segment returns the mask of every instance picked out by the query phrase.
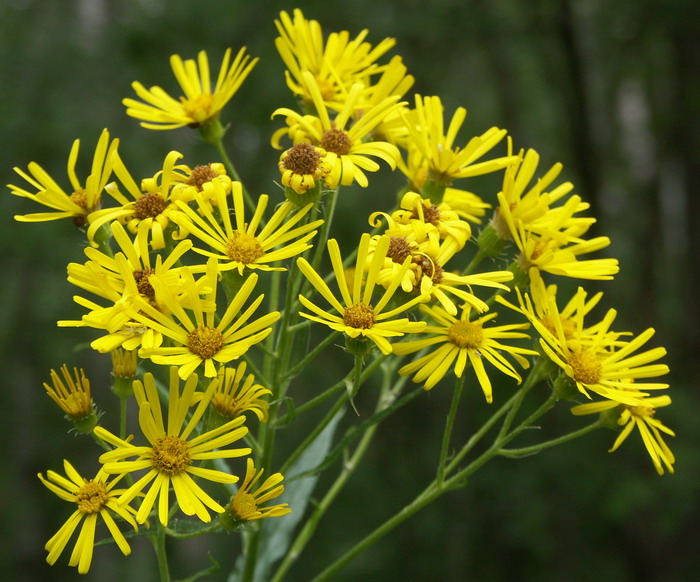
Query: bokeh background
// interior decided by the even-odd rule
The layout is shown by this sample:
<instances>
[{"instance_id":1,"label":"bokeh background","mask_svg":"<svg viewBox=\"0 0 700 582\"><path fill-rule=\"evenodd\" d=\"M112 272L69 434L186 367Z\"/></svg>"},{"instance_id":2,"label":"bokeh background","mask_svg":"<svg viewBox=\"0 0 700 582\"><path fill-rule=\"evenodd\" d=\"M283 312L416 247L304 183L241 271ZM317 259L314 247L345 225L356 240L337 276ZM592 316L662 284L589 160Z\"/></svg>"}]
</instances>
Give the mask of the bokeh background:
<instances>
[{"instance_id":1,"label":"bokeh background","mask_svg":"<svg viewBox=\"0 0 700 582\"><path fill-rule=\"evenodd\" d=\"M677 456L677 473L658 478L636 434L614 455L606 453L615 435L605 432L523 460L495 460L463 489L446 495L353 562L337 580L488 581L678 581L695 579L700 568L698 491L700 482L699 363L700 237L698 233L700 166L700 14L693 0L499 0L355 0L345 3L308 1L298 5L328 31L369 29L372 44L391 36L415 80L415 92L441 95L448 113L463 105L469 112L462 140L495 124L508 129L518 147L537 149L544 168L559 160L599 221L595 231L613 239L607 256L619 257L622 269L614 283L602 284L607 305L618 308L617 328L640 332L651 325L658 330L652 344L667 346L674 405L661 411L661 419L678 433L670 443ZM120 103L134 79L176 90L167 59L173 52L189 58L205 48L215 64L228 46L245 46L262 60L223 115L232 125L226 142L252 192L272 192L277 154L269 145L274 108L293 105L274 46L274 17L296 6L287 2L124 0L0 0L0 174L4 183L21 183L11 169L37 160L53 176L64 176L68 150L76 137L89 153L104 126L121 139L121 153L134 173L153 174L169 149L179 149L191 165L212 161L215 153L191 131L148 132L126 116ZM21 225L11 217L39 209L7 192L1 199L0 353L3 361L0 424L4 463L0 483L0 570L4 579L21 582L78 579L63 557L55 568L45 566L42 546L67 516L68 508L40 485L35 473L58 468L64 455L89 472L94 446L65 432L66 424L40 387L50 371L65 362L86 367L96 387L108 383L108 363L83 348L90 332L57 329L55 321L80 316L64 274L67 262L83 260L80 242L69 221ZM448 385L416 400L383 427L353 482L321 523L312 544L290 573L290 580L305 581L413 497L429 481L450 396ZM132 558L120 559L114 546L99 549L88 580L155 580L151 548L136 544ZM394 195L374 190L342 194L343 227L357 233L368 214ZM184 541L170 547L183 558L182 577L206 565L205 549ZM486 412L481 398L472 397L458 427L465 435ZM564 405L542 426L544 437L558 435L573 424ZM217 540L216 555L224 561L239 551L232 537ZM329 374L351 365L339 351L330 355Z\"/></svg>"}]
</instances>

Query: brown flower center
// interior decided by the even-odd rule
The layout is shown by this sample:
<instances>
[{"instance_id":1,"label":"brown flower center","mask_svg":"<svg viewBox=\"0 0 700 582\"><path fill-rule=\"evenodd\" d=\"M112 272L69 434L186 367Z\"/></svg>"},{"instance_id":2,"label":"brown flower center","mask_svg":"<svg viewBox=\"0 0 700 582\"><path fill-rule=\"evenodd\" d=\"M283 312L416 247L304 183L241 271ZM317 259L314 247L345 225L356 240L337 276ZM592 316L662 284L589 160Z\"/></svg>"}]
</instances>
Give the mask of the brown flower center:
<instances>
[{"instance_id":1,"label":"brown flower center","mask_svg":"<svg viewBox=\"0 0 700 582\"><path fill-rule=\"evenodd\" d=\"M602 367L596 355L589 351L582 351L578 352L573 352L569 358L568 362L573 371L573 379L584 384L594 384L599 382L601 378Z\"/></svg>"},{"instance_id":2,"label":"brown flower center","mask_svg":"<svg viewBox=\"0 0 700 582\"><path fill-rule=\"evenodd\" d=\"M136 218L142 220L155 217L161 214L168 205L170 203L156 193L149 192L142 195L134 204L135 214Z\"/></svg>"},{"instance_id":3,"label":"brown flower center","mask_svg":"<svg viewBox=\"0 0 700 582\"><path fill-rule=\"evenodd\" d=\"M352 146L352 141L346 132L340 129L333 128L326 131L322 136L321 143L321 147L327 151L332 152L338 155L346 155L349 153Z\"/></svg>"},{"instance_id":4,"label":"brown flower center","mask_svg":"<svg viewBox=\"0 0 700 582\"><path fill-rule=\"evenodd\" d=\"M450 342L460 348L469 349L478 349L481 345L483 341L483 329L481 325L465 321L457 321L448 329L448 338Z\"/></svg>"},{"instance_id":5,"label":"brown flower center","mask_svg":"<svg viewBox=\"0 0 700 582\"><path fill-rule=\"evenodd\" d=\"M401 264L411 255L412 247L405 237L397 237L391 236L390 242L386 257L391 258L393 262Z\"/></svg>"},{"instance_id":6,"label":"brown flower center","mask_svg":"<svg viewBox=\"0 0 700 582\"><path fill-rule=\"evenodd\" d=\"M205 165L198 165L194 167L189 178L186 183L187 185L194 186L201 192L204 184L211 181L219 175L212 169L211 164Z\"/></svg>"},{"instance_id":7,"label":"brown flower center","mask_svg":"<svg viewBox=\"0 0 700 582\"><path fill-rule=\"evenodd\" d=\"M425 223L429 223L435 226L439 226L441 214L439 209L435 206L432 205L428 207L423 206L423 215ZM411 217L415 219L420 219L417 209L414 209L412 213Z\"/></svg>"},{"instance_id":8,"label":"brown flower center","mask_svg":"<svg viewBox=\"0 0 700 582\"><path fill-rule=\"evenodd\" d=\"M152 447L152 466L158 471L172 476L181 472L191 465L191 460L188 442L177 436L169 435L164 435L156 440Z\"/></svg>"},{"instance_id":9,"label":"brown flower center","mask_svg":"<svg viewBox=\"0 0 700 582\"><path fill-rule=\"evenodd\" d=\"M206 326L200 326L188 335L188 349L194 354L200 357L204 360L209 359L219 352L224 345L224 340L222 334L218 329Z\"/></svg>"},{"instance_id":10,"label":"brown flower center","mask_svg":"<svg viewBox=\"0 0 700 582\"><path fill-rule=\"evenodd\" d=\"M79 511L86 514L98 513L107 503L107 489L103 483L87 480L84 485L75 492L75 499Z\"/></svg>"},{"instance_id":11,"label":"brown flower center","mask_svg":"<svg viewBox=\"0 0 700 582\"><path fill-rule=\"evenodd\" d=\"M228 256L232 261L236 261L245 264L249 264L254 262L259 258L264 255L264 251L256 237L237 230L233 232L232 238L228 241L226 250Z\"/></svg>"},{"instance_id":12,"label":"brown flower center","mask_svg":"<svg viewBox=\"0 0 700 582\"><path fill-rule=\"evenodd\" d=\"M283 164L286 169L291 171L296 174L303 175L312 175L317 171L321 155L311 144L305 143L299 143L289 149L283 159Z\"/></svg>"},{"instance_id":13,"label":"brown flower center","mask_svg":"<svg viewBox=\"0 0 700 582\"><path fill-rule=\"evenodd\" d=\"M149 282L149 278L155 271L152 269L134 270L133 275L136 282L139 293L151 299L155 299L155 290Z\"/></svg>"},{"instance_id":14,"label":"brown flower center","mask_svg":"<svg viewBox=\"0 0 700 582\"><path fill-rule=\"evenodd\" d=\"M374 313L372 306L359 303L346 309L343 318L345 324L350 327L357 329L367 329L372 327L375 324Z\"/></svg>"}]
</instances>

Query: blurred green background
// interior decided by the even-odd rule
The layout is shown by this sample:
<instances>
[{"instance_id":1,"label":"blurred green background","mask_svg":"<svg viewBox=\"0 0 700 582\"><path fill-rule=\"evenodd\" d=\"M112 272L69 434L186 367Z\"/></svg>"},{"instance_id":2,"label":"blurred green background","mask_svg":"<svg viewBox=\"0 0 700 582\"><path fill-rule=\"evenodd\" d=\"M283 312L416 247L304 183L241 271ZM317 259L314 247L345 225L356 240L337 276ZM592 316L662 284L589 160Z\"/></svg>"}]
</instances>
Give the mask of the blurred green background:
<instances>
[{"instance_id":1,"label":"blurred green background","mask_svg":"<svg viewBox=\"0 0 700 582\"><path fill-rule=\"evenodd\" d=\"M416 81L414 92L441 95L449 115L459 105L469 110L462 140L493 125L509 129L517 147L533 147L542 155L542 168L561 160L565 173L599 218L596 232L613 238L607 256L619 257L622 269L614 282L594 286L605 291L606 305L618 308L617 328L640 332L651 325L658 330L651 344L667 346L674 404L659 415L679 435L669 443L677 456L677 475L657 476L636 434L615 455L606 453L615 435L606 431L524 460L497 460L473 478L466 489L446 495L353 562L337 580L488 581L675 581L695 579L700 568L698 490L700 481L698 372L700 272L699 200L700 166L700 35L697 3L690 0L547 0L490 2L485 0L356 0L346 3L304 2L305 16L319 20L325 31L369 29L372 44L390 35ZM190 166L216 158L192 131L148 132L126 116L120 99L131 95L132 80L176 90L167 59L173 52L188 58L206 48L216 70L224 48L245 45L262 60L222 116L232 126L226 142L252 192L273 192L277 156L268 139L278 122L268 119L275 108L294 105L283 81L283 66L274 48L274 17L296 6L285 2L125 0L1 0L0 5L0 172L4 183L21 183L11 169L37 160L52 176L63 177L71 141L81 137L84 165L103 127L121 139L120 151L134 174L152 175L169 149L179 149ZM45 565L43 546L70 511L40 484L35 473L58 468L65 455L86 472L94 471L94 445L65 433L66 425L40 385L62 362L86 367L95 387L108 383L108 362L74 346L95 336L80 329L59 330L54 322L80 316L65 278L65 264L83 260L80 242L69 221L38 224L17 224L12 215L39 211L34 204L5 193L0 214L3 282L0 286L0 340L4 369L0 423L6 461L0 485L2 537L0 571L6 581L77 580L64 555L53 569ZM312 544L290 573L290 580L305 581L407 502L429 481L451 392L448 384L418 399L382 427L371 452L334 509L322 521ZM155 580L152 550L139 542L130 559L121 559L114 546L99 549L87 580ZM342 193L343 224L350 233L359 233L369 209L378 211L394 194L369 192ZM196 541L171 545L182 561L174 574L185 576L206 565L206 550ZM472 394L458 422L465 436L487 410L478 394ZM574 426L566 405L549 416L542 435L552 437ZM329 375L338 378L351 364L340 351L330 355ZM233 538L221 537L215 555L224 561L238 550ZM97 397L102 408L110 408L109 397Z\"/></svg>"}]
</instances>

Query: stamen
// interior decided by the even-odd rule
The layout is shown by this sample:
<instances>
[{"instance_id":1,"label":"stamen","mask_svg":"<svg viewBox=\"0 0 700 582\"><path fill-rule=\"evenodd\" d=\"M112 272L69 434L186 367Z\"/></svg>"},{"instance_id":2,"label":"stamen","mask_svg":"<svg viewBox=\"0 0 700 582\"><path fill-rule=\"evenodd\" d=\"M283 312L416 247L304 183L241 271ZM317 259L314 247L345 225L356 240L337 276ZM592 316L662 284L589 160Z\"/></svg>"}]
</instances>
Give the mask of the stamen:
<instances>
[{"instance_id":1,"label":"stamen","mask_svg":"<svg viewBox=\"0 0 700 582\"><path fill-rule=\"evenodd\" d=\"M249 264L254 262L259 258L264 255L264 251L257 238L246 233L234 230L232 238L227 242L227 254L230 259L245 264Z\"/></svg>"},{"instance_id":2,"label":"stamen","mask_svg":"<svg viewBox=\"0 0 700 582\"><path fill-rule=\"evenodd\" d=\"M411 254L412 250L412 246L405 237L397 237L391 236L389 247L386 256L392 259L394 263L402 264Z\"/></svg>"},{"instance_id":3,"label":"stamen","mask_svg":"<svg viewBox=\"0 0 700 582\"><path fill-rule=\"evenodd\" d=\"M579 382L586 384L594 384L600 381L602 366L597 357L594 353L587 351L573 352L569 358L568 362L573 371L573 378Z\"/></svg>"},{"instance_id":4,"label":"stamen","mask_svg":"<svg viewBox=\"0 0 700 582\"><path fill-rule=\"evenodd\" d=\"M161 214L168 205L170 203L167 201L158 194L149 192L142 195L134 204L135 214L138 219L142 220L155 217Z\"/></svg>"},{"instance_id":5,"label":"stamen","mask_svg":"<svg viewBox=\"0 0 700 582\"><path fill-rule=\"evenodd\" d=\"M346 309L343 318L345 324L350 327L357 329L369 329L375 324L374 313L372 306L359 303Z\"/></svg>"},{"instance_id":6,"label":"stamen","mask_svg":"<svg viewBox=\"0 0 700 582\"><path fill-rule=\"evenodd\" d=\"M448 335L449 341L460 348L469 349L478 349L481 345L483 341L483 329L481 325L465 321L457 321L449 328Z\"/></svg>"},{"instance_id":7,"label":"stamen","mask_svg":"<svg viewBox=\"0 0 700 582\"><path fill-rule=\"evenodd\" d=\"M210 358L220 351L224 344L224 340L222 334L218 329L206 326L202 326L197 328L188 335L188 347L191 352L205 360Z\"/></svg>"},{"instance_id":8,"label":"stamen","mask_svg":"<svg viewBox=\"0 0 700 582\"><path fill-rule=\"evenodd\" d=\"M170 435L166 435L157 439L152 448L152 465L157 470L172 476L181 472L191 465L191 460L188 442L176 436Z\"/></svg>"},{"instance_id":9,"label":"stamen","mask_svg":"<svg viewBox=\"0 0 700 582\"><path fill-rule=\"evenodd\" d=\"M194 186L201 192L204 184L211 181L219 175L211 168L211 163L206 165L198 165L194 167L189 178L186 183L187 185Z\"/></svg>"},{"instance_id":10,"label":"stamen","mask_svg":"<svg viewBox=\"0 0 700 582\"><path fill-rule=\"evenodd\" d=\"M149 276L156 272L152 269L134 270L133 275L136 282L139 293L151 299L155 299L155 290L149 282Z\"/></svg>"},{"instance_id":11,"label":"stamen","mask_svg":"<svg viewBox=\"0 0 700 582\"><path fill-rule=\"evenodd\" d=\"M340 129L333 128L326 131L322 136L321 143L321 147L327 151L332 152L338 155L346 155L349 153L352 146L352 141L346 132Z\"/></svg>"},{"instance_id":12,"label":"stamen","mask_svg":"<svg viewBox=\"0 0 700 582\"><path fill-rule=\"evenodd\" d=\"M107 490L104 484L90 480L86 480L85 484L75 492L75 501L80 512L87 514L97 513L107 504Z\"/></svg>"},{"instance_id":13,"label":"stamen","mask_svg":"<svg viewBox=\"0 0 700 582\"><path fill-rule=\"evenodd\" d=\"M290 170L296 174L303 175L312 175L317 171L321 155L311 144L305 143L298 143L288 150L282 161L284 168Z\"/></svg>"}]
</instances>

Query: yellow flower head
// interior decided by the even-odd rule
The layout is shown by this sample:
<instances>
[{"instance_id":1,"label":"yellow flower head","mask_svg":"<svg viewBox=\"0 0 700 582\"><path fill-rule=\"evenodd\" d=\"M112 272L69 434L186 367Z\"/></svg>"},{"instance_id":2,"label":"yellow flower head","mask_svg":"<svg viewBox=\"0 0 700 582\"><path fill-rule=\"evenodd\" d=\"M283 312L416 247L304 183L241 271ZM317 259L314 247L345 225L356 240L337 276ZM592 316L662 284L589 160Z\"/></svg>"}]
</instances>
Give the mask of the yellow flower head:
<instances>
[{"instance_id":1,"label":"yellow flower head","mask_svg":"<svg viewBox=\"0 0 700 582\"><path fill-rule=\"evenodd\" d=\"M350 40L350 35L348 31L330 33L325 45L320 24L315 20L307 20L300 9L294 9L293 20L284 10L280 14L280 19L274 22L281 37L275 38L275 44L282 59L287 67L286 78L290 90L308 103L314 103L316 98L311 92L304 78L305 73L310 74L318 87L321 100L328 108L338 111L343 110L345 97L350 87L356 82L367 84L370 76L383 70L376 62L381 56L394 46L396 40L388 38L375 47L365 40L369 30L364 30L354 39Z\"/></svg>"},{"instance_id":2,"label":"yellow flower head","mask_svg":"<svg viewBox=\"0 0 700 582\"><path fill-rule=\"evenodd\" d=\"M621 404L613 400L607 400L575 406L570 411L575 415L583 415L599 413L614 409L619 411L618 425L624 427L608 452L614 452L631 433L636 426L655 468L659 475L664 474L664 464L669 473L674 473L675 457L663 438L662 433L675 437L675 433L655 417L657 409L671 404L671 398L667 395L661 396L640 398L639 404L635 406Z\"/></svg>"},{"instance_id":3,"label":"yellow flower head","mask_svg":"<svg viewBox=\"0 0 700 582\"><path fill-rule=\"evenodd\" d=\"M260 484L258 484L263 474L263 469L256 471L253 460L248 457L244 482L236 493L231 499L227 509L228 514L232 517L234 522L246 522L265 518L282 516L292 512L287 503L261 507L266 502L279 496L284 492L283 477L281 473L276 473L270 476ZM252 490L257 486L256 491Z\"/></svg>"},{"instance_id":4,"label":"yellow flower head","mask_svg":"<svg viewBox=\"0 0 700 582\"><path fill-rule=\"evenodd\" d=\"M371 263L367 260L371 236L365 232L362 236L359 246L353 280L352 288L348 285L338 245L336 239L330 239L327 244L336 280L342 301L337 299L324 281L305 259L299 257L297 264L304 275L324 299L337 311L339 315L325 311L300 294L299 299L303 306L314 314L299 313L304 317L324 324L334 330L345 333L348 338L367 338L374 342L385 355L391 353L391 345L387 338L396 337L422 330L425 326L425 322L413 322L406 318L393 319L399 314L408 310L426 298L420 295L388 311L383 311L399 286L403 273L388 285L382 296L376 302L373 297L378 275L383 265L390 242L389 237L383 237L377 245ZM403 263L403 271L409 268L410 258Z\"/></svg>"},{"instance_id":5,"label":"yellow flower head","mask_svg":"<svg viewBox=\"0 0 700 582\"><path fill-rule=\"evenodd\" d=\"M46 212L15 216L16 220L26 222L39 222L71 217L76 226L84 226L89 220L89 215L99 209L102 193L112 173L112 154L117 150L119 139L109 140L109 133L106 128L101 134L94 154L90 173L83 184L79 181L75 169L79 152L80 140L75 140L69 155L67 170L72 190L70 194L65 191L35 162L31 162L28 167L28 174L16 167L13 169L37 191L33 193L16 185L8 185L12 194L30 199L53 210L52 212Z\"/></svg>"},{"instance_id":6,"label":"yellow flower head","mask_svg":"<svg viewBox=\"0 0 700 582\"><path fill-rule=\"evenodd\" d=\"M172 340L170 346L141 347L139 357L149 358L156 364L178 366L180 377L186 379L202 364L204 368L204 376L211 378L218 376L217 364L223 364L240 357L253 345L263 340L272 330L270 326L279 319L281 313L274 311L249 322L253 314L262 302L264 295L260 295L244 310L244 306L255 288L258 278L254 272L249 275L229 304L221 318L217 320L215 312L208 309L208 305L216 305L219 270L216 258L208 260L205 278L206 295L204 300L197 299L195 279L189 269L183 270L185 286L191 291L192 302L191 309L192 315L188 314L179 301L159 279L152 278L154 286L172 317L154 308L140 296L134 300L137 311L132 311L132 317L144 325Z\"/></svg>"},{"instance_id":7,"label":"yellow flower head","mask_svg":"<svg viewBox=\"0 0 700 582\"><path fill-rule=\"evenodd\" d=\"M93 479L84 479L68 461L64 459L64 468L67 478L48 470L46 478L40 473L38 477L46 487L63 500L76 504L76 510L54 536L46 543L45 549L49 552L46 561L52 566L61 554L78 526L82 521L82 526L69 561L69 566L77 566L79 574L86 574L89 570L92 560L95 534L98 517L101 517L121 552L125 555L131 554L131 549L111 514L115 514L133 527L135 531L139 528L132 515L136 512L129 506L118 502L118 498L126 490L113 488L122 476L108 481L108 475L102 468Z\"/></svg>"},{"instance_id":8,"label":"yellow flower head","mask_svg":"<svg viewBox=\"0 0 700 582\"><path fill-rule=\"evenodd\" d=\"M304 142L299 142L284 152L280 157L278 167L282 176L281 180L283 185L292 189L298 194L302 195L316 188L318 180L325 177L329 171L324 159L326 152L320 148Z\"/></svg>"},{"instance_id":9,"label":"yellow flower head","mask_svg":"<svg viewBox=\"0 0 700 582\"><path fill-rule=\"evenodd\" d=\"M400 107L397 96L389 97L373 107L363 112L362 116L350 125L362 95L363 85L355 84L350 88L341 111L331 120L328 110L323 100L317 82L309 72L303 72L303 80L313 100L317 116L302 115L287 108L277 109L272 116L283 115L287 117L287 126L274 134L272 140L273 146L278 147L279 139L286 134L296 143L303 141L319 147L326 152L325 163L329 169L325 181L329 188L336 188L338 184L349 185L356 181L363 188L369 184L363 170L373 172L378 170L380 165L368 156L377 157L385 161L393 170L400 155L396 146L383 141L364 141L386 116Z\"/></svg>"},{"instance_id":10,"label":"yellow flower head","mask_svg":"<svg viewBox=\"0 0 700 582\"><path fill-rule=\"evenodd\" d=\"M221 163L211 163L203 165L198 165L191 169L182 165L183 172L188 176L185 182L175 184L173 188L173 197L184 202L193 202L198 194L203 202L207 203L211 203L215 195L213 184L218 182L226 194L230 194L232 181L226 172L225 166Z\"/></svg>"},{"instance_id":11,"label":"yellow flower head","mask_svg":"<svg viewBox=\"0 0 700 582\"><path fill-rule=\"evenodd\" d=\"M48 394L67 416L76 423L92 417L93 422L88 423L89 429L93 428L96 421L94 410L94 404L91 397L90 384L83 369L73 368L73 377L65 363L61 368L62 380L55 370L51 370L51 385L47 383L43 384Z\"/></svg>"},{"instance_id":12,"label":"yellow flower head","mask_svg":"<svg viewBox=\"0 0 700 582\"><path fill-rule=\"evenodd\" d=\"M88 238L93 242L100 227L116 219L125 224L132 233L136 234L141 223L145 224L151 236L151 245L154 250L165 248L164 233L174 215L179 212L173 202L177 197L179 191L174 189L175 185L186 181L189 177L183 172L186 168L175 164L183 156L179 152L171 151L164 160L163 169L152 178L143 179L139 188L116 151L112 161L115 174L131 198L124 195L114 182L107 187L107 191L121 206L99 210L90 217L90 226L88 230Z\"/></svg>"},{"instance_id":13,"label":"yellow flower head","mask_svg":"<svg viewBox=\"0 0 700 582\"><path fill-rule=\"evenodd\" d=\"M209 404L219 381L212 381L190 417L189 414L197 385L197 375L191 375L185 384L184 389L180 390L177 369L172 367L170 373L168 413L165 423L154 377L148 372L142 381L134 381L134 394L139 407L139 425L149 444L140 446L119 438L100 426L95 429L96 435L116 448L100 456L105 473L123 475L146 470L146 474L137 479L119 498L120 505L128 503L148 487L136 516L137 523L144 523L155 505L160 523L167 526L170 508L169 490L173 487L178 507L187 515L195 515L204 522L212 521L208 509L221 513L226 510L203 490L194 479L230 484L238 481L238 477L222 471L201 467L196 462L239 457L251 453L250 448L225 448L247 435L247 428L243 425L244 417L239 417L217 428L192 437L193 432ZM126 460L134 456L136 460Z\"/></svg>"},{"instance_id":14,"label":"yellow flower head","mask_svg":"<svg viewBox=\"0 0 700 582\"><path fill-rule=\"evenodd\" d=\"M224 419L231 420L249 411L254 413L260 422L267 422L269 403L263 397L272 394L272 391L256 383L253 373L245 377L247 366L246 362L241 362L237 368L223 367L218 374L219 384L212 398L212 408Z\"/></svg>"},{"instance_id":15,"label":"yellow flower head","mask_svg":"<svg viewBox=\"0 0 700 582\"><path fill-rule=\"evenodd\" d=\"M257 58L250 60L250 56L245 54L246 48L242 47L231 63L231 48L226 50L216 83L212 90L208 57L205 51L200 51L196 63L192 58L183 62L179 55L171 55L170 62L173 72L184 93L176 100L157 85L147 89L138 81L131 84L137 95L143 102L128 98L122 101L127 108L127 115L140 120L143 127L150 129L173 129L185 126L198 127L216 118L224 107L237 91L257 62Z\"/></svg>"},{"instance_id":16,"label":"yellow flower head","mask_svg":"<svg viewBox=\"0 0 700 582\"><path fill-rule=\"evenodd\" d=\"M521 382L520 376L504 354L509 354L524 368L529 368L529 361L522 355L537 355L536 351L500 343L502 339L516 339L529 338L528 334L516 330L528 329L529 324L512 324L500 326L484 325L497 317L498 313L490 313L472 320L472 308L466 304L462 310L459 319L438 306L430 307L421 305L421 311L429 316L436 324L427 326L422 332L428 336L423 339L393 344L393 352L398 355L405 355L436 346L431 352L402 367L398 373L402 375L414 374L413 381L418 383L423 382L426 390L433 388L445 375L452 366L456 377L461 378L467 364L471 364L478 379L487 402L493 401L491 382L484 366L485 359L503 373Z\"/></svg>"},{"instance_id":17,"label":"yellow flower head","mask_svg":"<svg viewBox=\"0 0 700 582\"><path fill-rule=\"evenodd\" d=\"M211 250L194 247L194 251L209 257L217 257L221 271L237 270L240 275L253 270L285 270L285 267L272 267L269 263L275 263L300 254L312 246L308 243L316 233L316 228L324 221L318 220L298 225L314 205L309 204L300 209L290 202L282 203L263 226L263 217L270 197L264 194L260 196L254 214L246 220L242 186L240 182L232 182L232 193L235 224L231 218L228 199L221 186L214 182L212 199L219 210L215 215L196 195L200 214L181 201L177 203L182 213L174 219L180 228L180 236L190 235L208 246Z\"/></svg>"}]
</instances>

